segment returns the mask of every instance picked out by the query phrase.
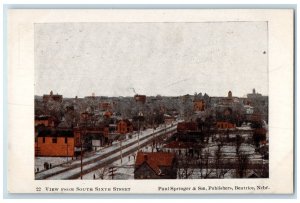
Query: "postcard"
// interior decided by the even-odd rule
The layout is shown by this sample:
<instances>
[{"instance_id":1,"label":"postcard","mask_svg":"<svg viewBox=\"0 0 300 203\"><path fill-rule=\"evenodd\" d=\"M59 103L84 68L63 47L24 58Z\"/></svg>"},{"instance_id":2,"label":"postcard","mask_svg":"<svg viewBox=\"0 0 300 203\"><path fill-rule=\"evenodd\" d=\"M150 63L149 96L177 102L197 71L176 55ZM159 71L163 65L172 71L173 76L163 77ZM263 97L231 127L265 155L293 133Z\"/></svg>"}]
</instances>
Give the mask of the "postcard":
<instances>
[{"instance_id":1,"label":"postcard","mask_svg":"<svg viewBox=\"0 0 300 203\"><path fill-rule=\"evenodd\" d=\"M90 10L54 9L11 9L8 13L8 135L9 147L8 156L8 190L12 193L50 193L140 194L293 194L293 145L293 111L294 27L293 10L289 9L250 9L175 9L94 9Z\"/></svg>"}]
</instances>

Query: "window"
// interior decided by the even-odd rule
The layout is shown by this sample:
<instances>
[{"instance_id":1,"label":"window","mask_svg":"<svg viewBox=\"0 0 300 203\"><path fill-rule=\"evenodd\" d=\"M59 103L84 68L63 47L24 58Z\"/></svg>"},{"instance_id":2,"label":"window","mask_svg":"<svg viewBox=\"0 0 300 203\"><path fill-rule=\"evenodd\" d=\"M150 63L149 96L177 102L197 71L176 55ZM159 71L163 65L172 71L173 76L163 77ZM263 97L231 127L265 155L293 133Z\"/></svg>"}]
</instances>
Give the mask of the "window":
<instances>
[{"instance_id":1,"label":"window","mask_svg":"<svg viewBox=\"0 0 300 203\"><path fill-rule=\"evenodd\" d=\"M43 137L43 143L45 143L45 137Z\"/></svg>"},{"instance_id":2,"label":"window","mask_svg":"<svg viewBox=\"0 0 300 203\"><path fill-rule=\"evenodd\" d=\"M65 143L67 143L68 142L68 138L66 136L65 138Z\"/></svg>"},{"instance_id":3,"label":"window","mask_svg":"<svg viewBox=\"0 0 300 203\"><path fill-rule=\"evenodd\" d=\"M55 137L56 138L52 138L52 143L57 143L57 138Z\"/></svg>"}]
</instances>

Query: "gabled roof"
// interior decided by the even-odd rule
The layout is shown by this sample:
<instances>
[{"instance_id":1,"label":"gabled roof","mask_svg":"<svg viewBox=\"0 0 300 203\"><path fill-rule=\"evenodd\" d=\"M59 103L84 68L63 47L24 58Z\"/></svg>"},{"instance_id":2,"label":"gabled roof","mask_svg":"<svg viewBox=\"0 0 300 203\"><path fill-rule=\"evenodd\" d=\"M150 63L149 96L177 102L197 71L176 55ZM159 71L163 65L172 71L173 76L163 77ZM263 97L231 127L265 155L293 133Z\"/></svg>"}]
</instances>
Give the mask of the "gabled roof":
<instances>
[{"instance_id":1,"label":"gabled roof","mask_svg":"<svg viewBox=\"0 0 300 203\"><path fill-rule=\"evenodd\" d=\"M137 157L136 159L135 166L138 167L144 164L147 164L157 175L161 175L161 172L160 167L172 167L173 161L175 157L175 154L171 153L163 152L155 152L151 153L141 152L141 151L137 153Z\"/></svg>"}]
</instances>

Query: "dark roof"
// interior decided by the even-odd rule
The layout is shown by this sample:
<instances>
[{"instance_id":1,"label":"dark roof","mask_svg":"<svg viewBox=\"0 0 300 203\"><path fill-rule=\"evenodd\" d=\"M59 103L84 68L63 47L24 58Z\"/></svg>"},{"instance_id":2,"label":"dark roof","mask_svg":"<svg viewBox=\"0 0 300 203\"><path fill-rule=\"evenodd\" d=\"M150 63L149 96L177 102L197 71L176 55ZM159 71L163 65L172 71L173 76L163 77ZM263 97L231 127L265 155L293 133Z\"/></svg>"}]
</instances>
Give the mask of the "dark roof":
<instances>
[{"instance_id":1,"label":"dark roof","mask_svg":"<svg viewBox=\"0 0 300 203\"><path fill-rule=\"evenodd\" d=\"M175 141L173 141L169 143L164 146L166 148L189 148L190 147L187 143L183 142Z\"/></svg>"},{"instance_id":2,"label":"dark roof","mask_svg":"<svg viewBox=\"0 0 300 203\"><path fill-rule=\"evenodd\" d=\"M51 129L47 129L42 131L41 130L38 134L38 137L74 137L73 131L71 130L57 130Z\"/></svg>"},{"instance_id":3,"label":"dark roof","mask_svg":"<svg viewBox=\"0 0 300 203\"><path fill-rule=\"evenodd\" d=\"M35 120L47 120L52 117L49 115L41 115L39 116L35 116Z\"/></svg>"},{"instance_id":4,"label":"dark roof","mask_svg":"<svg viewBox=\"0 0 300 203\"><path fill-rule=\"evenodd\" d=\"M172 167L174 159L175 159L175 154L173 153L162 152L158 152L148 153L139 151L137 154L137 157L135 162L135 166L138 167L145 163L158 175L162 174L161 173L160 167L162 166L165 167Z\"/></svg>"},{"instance_id":5,"label":"dark roof","mask_svg":"<svg viewBox=\"0 0 300 203\"><path fill-rule=\"evenodd\" d=\"M98 139L103 136L104 136L102 132L100 133L88 133L84 136L92 138L93 139Z\"/></svg>"}]
</instances>

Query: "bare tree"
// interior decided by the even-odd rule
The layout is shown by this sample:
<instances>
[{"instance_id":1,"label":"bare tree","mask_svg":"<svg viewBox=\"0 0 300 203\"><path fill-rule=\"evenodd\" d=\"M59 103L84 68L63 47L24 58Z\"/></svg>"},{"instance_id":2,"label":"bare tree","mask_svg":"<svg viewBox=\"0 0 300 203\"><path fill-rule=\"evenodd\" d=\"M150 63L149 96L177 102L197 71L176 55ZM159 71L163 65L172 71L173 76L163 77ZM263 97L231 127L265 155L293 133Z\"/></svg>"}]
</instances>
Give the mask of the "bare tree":
<instances>
[{"instance_id":1,"label":"bare tree","mask_svg":"<svg viewBox=\"0 0 300 203\"><path fill-rule=\"evenodd\" d=\"M102 180L103 180L105 176L107 176L109 172L109 169L107 167L103 167L103 168L98 169L96 172L98 178Z\"/></svg>"},{"instance_id":2,"label":"bare tree","mask_svg":"<svg viewBox=\"0 0 300 203\"><path fill-rule=\"evenodd\" d=\"M219 142L217 146L217 149L214 154L215 159L214 160L215 164L214 162L216 173L216 177L219 178L220 178L221 174L222 164L222 154L221 149L223 146L223 142Z\"/></svg>"},{"instance_id":3,"label":"bare tree","mask_svg":"<svg viewBox=\"0 0 300 203\"><path fill-rule=\"evenodd\" d=\"M236 169L237 177L241 178L245 177L246 171L248 168L249 159L249 155L245 153L239 152L239 154L237 154L237 165L236 163L237 168Z\"/></svg>"},{"instance_id":4,"label":"bare tree","mask_svg":"<svg viewBox=\"0 0 300 203\"><path fill-rule=\"evenodd\" d=\"M190 177L194 172L193 162L194 162L192 157L191 156L181 155L178 160L178 177L181 179L186 179L190 178Z\"/></svg>"},{"instance_id":5,"label":"bare tree","mask_svg":"<svg viewBox=\"0 0 300 203\"><path fill-rule=\"evenodd\" d=\"M204 151L204 163L205 175L203 175L204 180L205 179L208 178L213 171L212 167L211 169L210 156L210 152L208 149Z\"/></svg>"}]
</instances>

